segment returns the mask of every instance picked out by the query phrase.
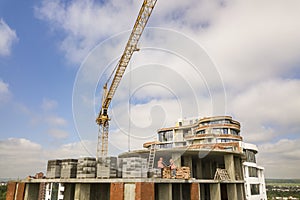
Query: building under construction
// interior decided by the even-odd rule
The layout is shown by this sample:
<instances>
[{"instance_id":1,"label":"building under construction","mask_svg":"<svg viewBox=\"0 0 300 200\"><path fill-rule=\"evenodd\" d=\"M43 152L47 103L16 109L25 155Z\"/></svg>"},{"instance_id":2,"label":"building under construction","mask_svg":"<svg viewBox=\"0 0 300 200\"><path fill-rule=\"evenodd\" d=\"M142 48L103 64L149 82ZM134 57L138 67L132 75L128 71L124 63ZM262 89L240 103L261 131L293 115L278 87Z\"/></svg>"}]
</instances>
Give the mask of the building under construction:
<instances>
[{"instance_id":1,"label":"building under construction","mask_svg":"<svg viewBox=\"0 0 300 200\"><path fill-rule=\"evenodd\" d=\"M255 145L244 142L240 132L240 123L229 116L215 116L211 117L179 120L175 126L159 129L157 133L157 140L143 144L144 149L124 153L116 157L108 157L108 144L109 120L108 111L110 104L133 53L138 50L137 45L146 24L156 3L156 0L144 0L143 4L121 58L113 72L112 80L105 83L103 89L103 97L100 111L96 121L99 126L97 153L96 158L91 157L66 159L62 160L57 159L48 161L46 177L39 176L19 182L12 182L8 183L7 200L96 200L100 199L107 200L197 200L266 200L266 194L263 168L257 165L255 156L258 151Z\"/></svg>"},{"instance_id":2,"label":"building under construction","mask_svg":"<svg viewBox=\"0 0 300 200\"><path fill-rule=\"evenodd\" d=\"M59 160L52 160L48 161L46 178L32 178L17 183L11 182L8 186L7 200L19 199L32 200L72 199L89 200L100 199L123 200L139 199L164 200L168 199L193 200L242 200L267 199L266 194L263 168L256 165L256 155L258 151L255 145L244 142L240 132L240 123L227 116L214 117L179 120L177 124L173 127L159 129L157 133L157 140L152 142L144 143L144 149L124 153L116 157L86 158ZM176 168L175 176L171 175L169 164L170 159L174 160ZM166 166L162 170L157 168L157 163L162 157Z\"/></svg>"}]
</instances>

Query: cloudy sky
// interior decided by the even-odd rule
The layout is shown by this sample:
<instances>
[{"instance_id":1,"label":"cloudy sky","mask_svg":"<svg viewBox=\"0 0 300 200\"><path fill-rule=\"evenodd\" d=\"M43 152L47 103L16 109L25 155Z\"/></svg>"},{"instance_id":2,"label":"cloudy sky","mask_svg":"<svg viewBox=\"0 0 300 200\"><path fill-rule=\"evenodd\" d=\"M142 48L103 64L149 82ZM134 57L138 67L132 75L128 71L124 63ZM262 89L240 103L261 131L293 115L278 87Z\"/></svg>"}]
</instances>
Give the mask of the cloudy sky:
<instances>
[{"instance_id":1,"label":"cloudy sky","mask_svg":"<svg viewBox=\"0 0 300 200\"><path fill-rule=\"evenodd\" d=\"M178 118L201 117L216 115L229 115L241 122L242 128L241 134L245 141L256 144L259 149L258 163L266 168L266 178L300 178L298 171L300 160L299 135L300 125L300 0L262 0L258 1L218 0L201 0L179 1L164 0L158 1L139 44L140 51L135 53L114 98L110 109L111 123L109 139L109 151L112 156L124 151L141 148L144 141L153 140L157 129L167 126L172 126ZM101 102L101 88L113 70L123 50L141 5L143 1L131 0L30 0L26 1L2 0L0 6L0 177L24 177L39 171L45 171L47 160L57 158L76 158L80 156L95 155L98 130L95 120Z\"/></svg>"}]
</instances>

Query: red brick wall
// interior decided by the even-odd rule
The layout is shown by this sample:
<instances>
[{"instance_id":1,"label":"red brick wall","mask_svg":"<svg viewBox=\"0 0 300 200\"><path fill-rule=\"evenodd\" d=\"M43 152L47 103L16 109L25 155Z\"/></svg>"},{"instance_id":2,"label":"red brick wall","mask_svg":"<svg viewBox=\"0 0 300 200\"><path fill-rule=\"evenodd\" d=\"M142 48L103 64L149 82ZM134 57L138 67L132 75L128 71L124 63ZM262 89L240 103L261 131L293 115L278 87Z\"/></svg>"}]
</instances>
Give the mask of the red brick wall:
<instances>
[{"instance_id":1,"label":"red brick wall","mask_svg":"<svg viewBox=\"0 0 300 200\"><path fill-rule=\"evenodd\" d=\"M14 200L15 192L16 188L16 184L18 183L15 182L8 182L7 189L6 200Z\"/></svg>"},{"instance_id":2,"label":"red brick wall","mask_svg":"<svg viewBox=\"0 0 300 200\"><path fill-rule=\"evenodd\" d=\"M199 184L197 183L191 183L190 192L191 200L199 200L200 191L199 190Z\"/></svg>"},{"instance_id":3,"label":"red brick wall","mask_svg":"<svg viewBox=\"0 0 300 200\"><path fill-rule=\"evenodd\" d=\"M135 196L135 200L154 200L155 198L154 183L148 183L142 182L138 182L137 184L136 182L136 187L135 191L136 195Z\"/></svg>"},{"instance_id":4,"label":"red brick wall","mask_svg":"<svg viewBox=\"0 0 300 200\"><path fill-rule=\"evenodd\" d=\"M124 198L124 183L111 183L110 188L110 200L123 200Z\"/></svg>"}]
</instances>

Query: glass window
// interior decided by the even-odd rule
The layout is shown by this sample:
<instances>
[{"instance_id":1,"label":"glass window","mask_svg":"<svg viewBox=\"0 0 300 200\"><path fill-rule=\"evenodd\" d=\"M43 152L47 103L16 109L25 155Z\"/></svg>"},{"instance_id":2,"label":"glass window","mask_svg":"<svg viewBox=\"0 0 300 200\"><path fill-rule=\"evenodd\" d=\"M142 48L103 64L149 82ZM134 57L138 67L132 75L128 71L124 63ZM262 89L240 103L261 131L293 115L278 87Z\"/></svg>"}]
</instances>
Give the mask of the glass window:
<instances>
[{"instance_id":1,"label":"glass window","mask_svg":"<svg viewBox=\"0 0 300 200\"><path fill-rule=\"evenodd\" d=\"M246 157L246 161L249 162L257 163L256 162L255 153L253 151L247 150L245 152Z\"/></svg>"},{"instance_id":2,"label":"glass window","mask_svg":"<svg viewBox=\"0 0 300 200\"><path fill-rule=\"evenodd\" d=\"M256 195L260 194L259 188L259 184L250 184L251 195Z\"/></svg>"},{"instance_id":3,"label":"glass window","mask_svg":"<svg viewBox=\"0 0 300 200\"><path fill-rule=\"evenodd\" d=\"M228 129L227 128L223 128L223 134L228 134Z\"/></svg>"},{"instance_id":4,"label":"glass window","mask_svg":"<svg viewBox=\"0 0 300 200\"><path fill-rule=\"evenodd\" d=\"M249 173L249 177L258 177L258 172L257 168L253 167L249 167L248 169Z\"/></svg>"}]
</instances>

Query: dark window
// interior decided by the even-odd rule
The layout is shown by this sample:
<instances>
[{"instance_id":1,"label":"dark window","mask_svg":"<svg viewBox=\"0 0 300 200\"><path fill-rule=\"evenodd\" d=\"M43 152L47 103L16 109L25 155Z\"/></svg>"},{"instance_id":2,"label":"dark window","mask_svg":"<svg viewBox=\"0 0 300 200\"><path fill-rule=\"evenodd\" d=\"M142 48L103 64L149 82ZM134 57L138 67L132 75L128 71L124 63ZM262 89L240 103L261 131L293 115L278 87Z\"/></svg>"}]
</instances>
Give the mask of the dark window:
<instances>
[{"instance_id":1,"label":"dark window","mask_svg":"<svg viewBox=\"0 0 300 200\"><path fill-rule=\"evenodd\" d=\"M246 161L249 162L257 163L256 162L255 153L253 151L247 150L245 152L246 157Z\"/></svg>"},{"instance_id":2,"label":"dark window","mask_svg":"<svg viewBox=\"0 0 300 200\"><path fill-rule=\"evenodd\" d=\"M248 167L249 175L249 177L258 177L258 172L257 168L253 167Z\"/></svg>"},{"instance_id":3,"label":"dark window","mask_svg":"<svg viewBox=\"0 0 300 200\"><path fill-rule=\"evenodd\" d=\"M250 184L251 195L256 195L260 194L259 188L259 184Z\"/></svg>"}]
</instances>

